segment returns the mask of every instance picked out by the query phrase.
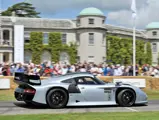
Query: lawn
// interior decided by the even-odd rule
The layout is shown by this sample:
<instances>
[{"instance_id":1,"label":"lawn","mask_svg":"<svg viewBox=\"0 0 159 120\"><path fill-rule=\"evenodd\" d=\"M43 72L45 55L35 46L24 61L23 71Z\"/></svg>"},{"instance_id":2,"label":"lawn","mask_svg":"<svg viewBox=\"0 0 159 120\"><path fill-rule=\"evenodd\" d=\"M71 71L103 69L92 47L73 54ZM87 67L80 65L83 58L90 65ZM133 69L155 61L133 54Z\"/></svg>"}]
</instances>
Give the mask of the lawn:
<instances>
[{"instance_id":1,"label":"lawn","mask_svg":"<svg viewBox=\"0 0 159 120\"><path fill-rule=\"evenodd\" d=\"M14 91L12 90L0 90L0 101L11 101L15 100L14 97Z\"/></svg>"},{"instance_id":2,"label":"lawn","mask_svg":"<svg viewBox=\"0 0 159 120\"><path fill-rule=\"evenodd\" d=\"M123 113L82 113L66 114L51 114L53 115L49 114L50 115L43 114L39 115L41 114L35 115L20 115L4 116L0 116L0 120L90 120L88 119L93 120L107 120L105 119L110 120L158 120L159 118L159 112L138 112L140 113L134 112L130 112L132 113L125 113L127 114Z\"/></svg>"},{"instance_id":3,"label":"lawn","mask_svg":"<svg viewBox=\"0 0 159 120\"><path fill-rule=\"evenodd\" d=\"M146 94L147 93L149 101L150 100L159 100L159 90L145 90Z\"/></svg>"}]
</instances>

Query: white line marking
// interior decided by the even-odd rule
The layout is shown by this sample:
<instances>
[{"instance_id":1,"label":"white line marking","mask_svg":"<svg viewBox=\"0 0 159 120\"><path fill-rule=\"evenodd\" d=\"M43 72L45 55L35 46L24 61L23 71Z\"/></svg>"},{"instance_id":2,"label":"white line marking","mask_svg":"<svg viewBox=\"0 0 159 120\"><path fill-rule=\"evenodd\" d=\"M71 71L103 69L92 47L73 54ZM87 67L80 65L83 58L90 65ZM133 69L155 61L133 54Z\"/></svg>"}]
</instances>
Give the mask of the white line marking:
<instances>
[{"instance_id":1,"label":"white line marking","mask_svg":"<svg viewBox=\"0 0 159 120\"><path fill-rule=\"evenodd\" d=\"M137 112L139 111L131 108L125 107L125 109L127 109L131 111Z\"/></svg>"}]
</instances>

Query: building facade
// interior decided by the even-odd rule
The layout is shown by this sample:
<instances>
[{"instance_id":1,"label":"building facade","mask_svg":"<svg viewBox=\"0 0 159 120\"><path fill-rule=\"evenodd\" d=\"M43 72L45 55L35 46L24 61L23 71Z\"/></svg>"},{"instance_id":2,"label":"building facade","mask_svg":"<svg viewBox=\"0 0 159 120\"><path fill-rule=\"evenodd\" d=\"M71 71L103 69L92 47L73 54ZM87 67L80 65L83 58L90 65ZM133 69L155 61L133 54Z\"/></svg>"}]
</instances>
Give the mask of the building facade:
<instances>
[{"instance_id":1,"label":"building facade","mask_svg":"<svg viewBox=\"0 0 159 120\"><path fill-rule=\"evenodd\" d=\"M131 39L133 35L133 31L132 29L116 26L105 24L106 20L106 17L103 12L96 8L90 7L92 8L87 8L82 10L77 16L75 20L67 19L54 19L38 18L6 17L1 17L1 21L0 36L0 63L9 61L10 62L14 62L14 25L24 25L24 43L29 43L30 37L30 33L33 32L43 32L43 42L44 44L48 44L48 33L53 32L58 32L62 33L62 37L61 39L63 44L68 44L71 42L76 42L78 45L78 61L83 62L85 61L90 62L97 63L97 64L105 61L106 59L106 36L107 34L111 34L115 36L126 37L131 37ZM159 41L158 43L159 35L159 23L150 23L146 28L145 30L136 30L136 35L137 39L142 39L146 41L150 41L152 44L153 64L158 64L158 59ZM49 61L51 60L51 56L49 52L44 50L41 56L41 62L45 61ZM27 62L31 60L32 53L29 51L24 51L24 62ZM67 53L63 52L60 56L60 61L69 62L69 56Z\"/></svg>"}]
</instances>

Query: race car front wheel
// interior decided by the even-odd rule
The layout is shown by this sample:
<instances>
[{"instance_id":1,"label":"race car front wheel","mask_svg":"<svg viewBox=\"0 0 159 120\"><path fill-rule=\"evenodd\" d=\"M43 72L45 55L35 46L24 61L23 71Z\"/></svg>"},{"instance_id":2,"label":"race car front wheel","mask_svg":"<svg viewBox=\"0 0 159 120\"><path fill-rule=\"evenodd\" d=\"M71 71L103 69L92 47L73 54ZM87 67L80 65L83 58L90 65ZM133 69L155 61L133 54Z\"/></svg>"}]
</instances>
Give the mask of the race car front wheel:
<instances>
[{"instance_id":1,"label":"race car front wheel","mask_svg":"<svg viewBox=\"0 0 159 120\"><path fill-rule=\"evenodd\" d=\"M133 90L129 89L125 89L121 91L120 91L118 95L117 94L118 103L119 105L125 107L129 107L133 105L134 105L136 98L136 96Z\"/></svg>"},{"instance_id":2,"label":"race car front wheel","mask_svg":"<svg viewBox=\"0 0 159 120\"><path fill-rule=\"evenodd\" d=\"M64 91L66 90L60 89L52 89L52 91L51 89L47 95L47 102L50 107L54 109L62 108L66 106L68 100L68 96L66 92Z\"/></svg>"}]
</instances>

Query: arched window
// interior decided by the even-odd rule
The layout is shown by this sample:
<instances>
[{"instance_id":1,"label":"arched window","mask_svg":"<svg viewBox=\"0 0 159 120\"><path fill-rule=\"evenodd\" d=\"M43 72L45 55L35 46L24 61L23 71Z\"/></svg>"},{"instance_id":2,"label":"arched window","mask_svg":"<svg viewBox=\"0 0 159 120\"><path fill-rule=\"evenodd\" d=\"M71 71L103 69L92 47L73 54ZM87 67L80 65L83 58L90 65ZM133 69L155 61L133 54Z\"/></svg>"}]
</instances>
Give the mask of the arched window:
<instances>
[{"instance_id":1,"label":"arched window","mask_svg":"<svg viewBox=\"0 0 159 120\"><path fill-rule=\"evenodd\" d=\"M3 45L9 45L10 33L10 31L8 30L3 30Z\"/></svg>"},{"instance_id":2,"label":"arched window","mask_svg":"<svg viewBox=\"0 0 159 120\"><path fill-rule=\"evenodd\" d=\"M3 30L3 40L9 40L10 38L10 31L8 30Z\"/></svg>"},{"instance_id":3,"label":"arched window","mask_svg":"<svg viewBox=\"0 0 159 120\"><path fill-rule=\"evenodd\" d=\"M69 63L70 59L70 58L67 52L61 52L60 55L60 62L64 64L64 63L69 64L70 62Z\"/></svg>"},{"instance_id":4,"label":"arched window","mask_svg":"<svg viewBox=\"0 0 159 120\"><path fill-rule=\"evenodd\" d=\"M41 62L50 61L51 61L51 55L49 51L43 51L41 58Z\"/></svg>"},{"instance_id":5,"label":"arched window","mask_svg":"<svg viewBox=\"0 0 159 120\"><path fill-rule=\"evenodd\" d=\"M24 61L25 63L29 63L32 59L32 52L30 51L25 51L24 54Z\"/></svg>"},{"instance_id":6,"label":"arched window","mask_svg":"<svg viewBox=\"0 0 159 120\"><path fill-rule=\"evenodd\" d=\"M157 43L152 43L152 50L153 52L157 52Z\"/></svg>"}]
</instances>

